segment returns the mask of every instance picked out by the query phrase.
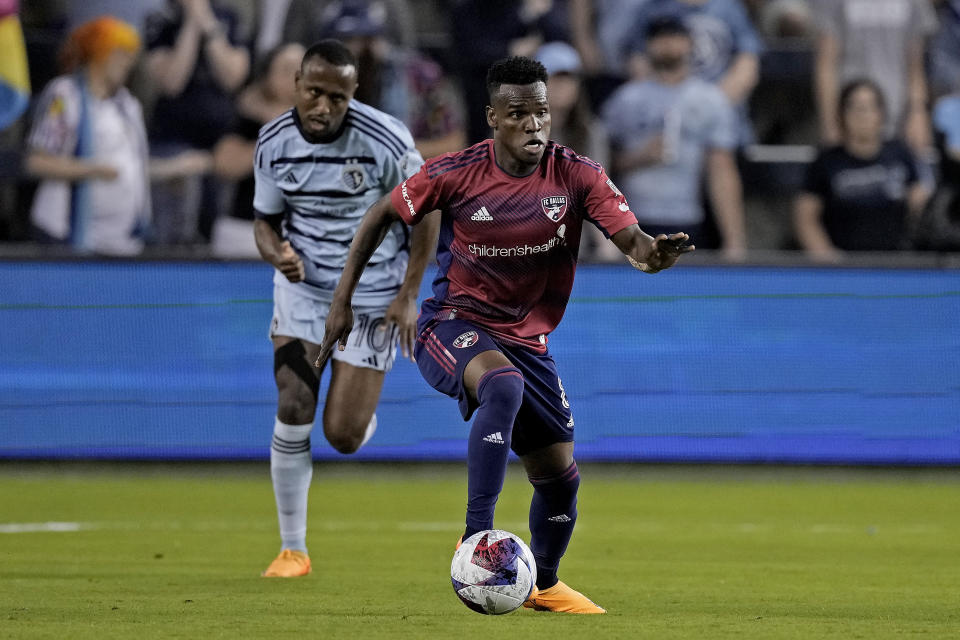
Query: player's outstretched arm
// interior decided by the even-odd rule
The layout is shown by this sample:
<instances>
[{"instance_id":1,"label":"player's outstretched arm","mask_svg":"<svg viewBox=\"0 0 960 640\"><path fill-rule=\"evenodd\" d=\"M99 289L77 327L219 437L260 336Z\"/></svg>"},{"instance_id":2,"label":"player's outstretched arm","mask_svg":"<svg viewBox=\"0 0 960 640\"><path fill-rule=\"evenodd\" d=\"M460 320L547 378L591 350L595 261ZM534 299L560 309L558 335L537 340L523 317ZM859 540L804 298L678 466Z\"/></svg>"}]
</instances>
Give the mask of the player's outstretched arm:
<instances>
[{"instance_id":1,"label":"player's outstretched arm","mask_svg":"<svg viewBox=\"0 0 960 640\"><path fill-rule=\"evenodd\" d=\"M611 238L615 245L623 252L634 267L647 273L655 273L674 265L681 254L693 251L696 246L686 244L689 240L687 233L661 234L654 238L643 232L638 225L632 225L614 234Z\"/></svg>"},{"instance_id":2,"label":"player's outstretched arm","mask_svg":"<svg viewBox=\"0 0 960 640\"><path fill-rule=\"evenodd\" d=\"M343 350L353 325L353 315L351 305L352 296L358 284L364 268L394 222L400 221L401 217L392 205L388 194L372 205L367 211L351 244L345 266L333 295L325 326L325 332L320 352L315 364L322 370L333 351L334 344Z\"/></svg>"},{"instance_id":3,"label":"player's outstretched arm","mask_svg":"<svg viewBox=\"0 0 960 640\"><path fill-rule=\"evenodd\" d=\"M438 210L424 216L413 229L411 236L410 258L403 282L397 295L388 308L385 315L385 321L380 329L384 330L393 323L398 327L400 347L403 356L412 360L416 336L416 325L418 312L417 299L423 275L437 245L441 215Z\"/></svg>"}]
</instances>

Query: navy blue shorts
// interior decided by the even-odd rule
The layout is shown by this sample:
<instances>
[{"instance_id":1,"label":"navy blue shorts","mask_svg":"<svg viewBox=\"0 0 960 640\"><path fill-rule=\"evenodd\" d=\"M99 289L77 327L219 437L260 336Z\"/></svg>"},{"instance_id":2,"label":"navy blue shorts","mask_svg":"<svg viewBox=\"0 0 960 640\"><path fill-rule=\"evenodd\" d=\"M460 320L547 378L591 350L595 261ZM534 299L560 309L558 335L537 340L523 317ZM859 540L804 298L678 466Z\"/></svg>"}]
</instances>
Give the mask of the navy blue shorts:
<instances>
[{"instance_id":1,"label":"navy blue shorts","mask_svg":"<svg viewBox=\"0 0 960 640\"><path fill-rule=\"evenodd\" d=\"M574 437L574 419L553 359L549 354L540 355L522 347L506 345L496 341L482 329L464 320L452 319L429 322L422 328L415 347L414 356L423 378L435 389L457 399L464 420L469 420L477 406L476 401L470 398L463 384L463 371L472 358L485 351L493 350L501 352L521 373L524 379L523 399L513 427L511 448L520 456L559 442L572 442Z\"/></svg>"}]
</instances>

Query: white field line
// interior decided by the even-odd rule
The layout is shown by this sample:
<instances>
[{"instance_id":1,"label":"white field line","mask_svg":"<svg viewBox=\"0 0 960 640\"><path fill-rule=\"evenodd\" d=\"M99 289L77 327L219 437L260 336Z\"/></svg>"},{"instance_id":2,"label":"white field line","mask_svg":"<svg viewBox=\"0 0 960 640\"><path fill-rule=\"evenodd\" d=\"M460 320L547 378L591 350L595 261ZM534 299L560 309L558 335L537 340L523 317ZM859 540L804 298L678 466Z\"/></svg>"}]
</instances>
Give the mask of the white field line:
<instances>
[{"instance_id":1,"label":"white field line","mask_svg":"<svg viewBox=\"0 0 960 640\"><path fill-rule=\"evenodd\" d=\"M89 523L73 522L42 522L40 523L0 523L0 533L12 534L21 533L56 532L74 532L82 530L94 528Z\"/></svg>"}]
</instances>

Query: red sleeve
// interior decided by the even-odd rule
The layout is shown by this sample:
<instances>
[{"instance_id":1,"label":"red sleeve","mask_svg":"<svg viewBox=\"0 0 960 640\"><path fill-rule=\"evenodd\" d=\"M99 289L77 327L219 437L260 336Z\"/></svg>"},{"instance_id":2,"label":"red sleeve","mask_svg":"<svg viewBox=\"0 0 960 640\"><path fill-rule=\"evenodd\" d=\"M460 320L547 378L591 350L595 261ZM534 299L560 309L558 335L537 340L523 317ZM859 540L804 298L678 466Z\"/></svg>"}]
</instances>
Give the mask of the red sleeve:
<instances>
[{"instance_id":1,"label":"red sleeve","mask_svg":"<svg viewBox=\"0 0 960 640\"><path fill-rule=\"evenodd\" d=\"M437 177L431 180L427 175L427 168L425 164L418 172L395 187L391 192L391 203L405 222L409 225L415 225L422 219L424 215L440 207L441 178Z\"/></svg>"},{"instance_id":2,"label":"red sleeve","mask_svg":"<svg viewBox=\"0 0 960 640\"><path fill-rule=\"evenodd\" d=\"M587 186L587 193L585 202L587 215L594 224L609 237L637 222L636 216L630 209L623 195L606 173L602 170L598 173L591 172L591 179Z\"/></svg>"}]
</instances>

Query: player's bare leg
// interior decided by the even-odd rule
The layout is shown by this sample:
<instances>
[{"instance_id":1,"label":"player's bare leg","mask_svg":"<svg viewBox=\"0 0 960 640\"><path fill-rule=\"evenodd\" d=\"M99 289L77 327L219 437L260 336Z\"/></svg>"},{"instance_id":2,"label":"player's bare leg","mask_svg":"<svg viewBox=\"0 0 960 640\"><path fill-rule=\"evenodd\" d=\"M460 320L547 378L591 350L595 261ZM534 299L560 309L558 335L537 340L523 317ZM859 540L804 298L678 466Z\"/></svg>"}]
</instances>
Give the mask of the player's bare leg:
<instances>
[{"instance_id":1,"label":"player's bare leg","mask_svg":"<svg viewBox=\"0 0 960 640\"><path fill-rule=\"evenodd\" d=\"M531 535L531 548L537 563L537 588L524 605L535 610L585 614L603 614L605 610L580 593L571 588L557 578L557 568L569 542L577 518L576 503L579 480L579 473L573 457L573 442L560 442L521 456L528 477L534 488L534 494L531 504L529 520Z\"/></svg>"},{"instance_id":2,"label":"player's bare leg","mask_svg":"<svg viewBox=\"0 0 960 640\"><path fill-rule=\"evenodd\" d=\"M282 549L280 554L262 574L266 577L296 577L308 574L312 570L306 546L307 500L313 470L310 443L316 409L320 372L312 365L320 346L299 339L277 335L273 339L275 378L278 390L278 407L271 449L271 474L277 506Z\"/></svg>"},{"instance_id":3,"label":"player's bare leg","mask_svg":"<svg viewBox=\"0 0 960 640\"><path fill-rule=\"evenodd\" d=\"M354 453L369 440L376 428L375 410L379 400L385 377L385 372L363 367L357 367L341 361L332 360L332 372L330 386L327 393L323 415L324 434L329 443L339 452L345 454Z\"/></svg>"}]
</instances>

